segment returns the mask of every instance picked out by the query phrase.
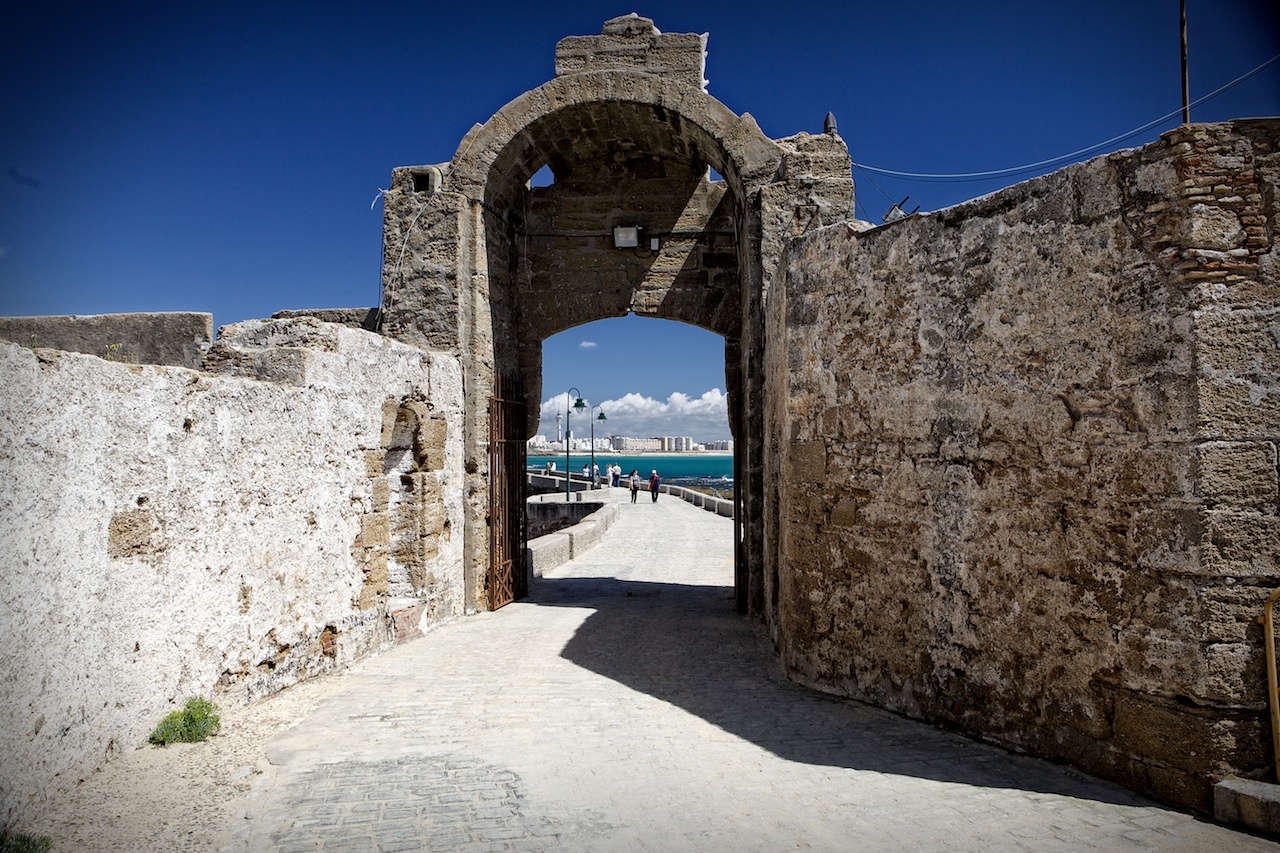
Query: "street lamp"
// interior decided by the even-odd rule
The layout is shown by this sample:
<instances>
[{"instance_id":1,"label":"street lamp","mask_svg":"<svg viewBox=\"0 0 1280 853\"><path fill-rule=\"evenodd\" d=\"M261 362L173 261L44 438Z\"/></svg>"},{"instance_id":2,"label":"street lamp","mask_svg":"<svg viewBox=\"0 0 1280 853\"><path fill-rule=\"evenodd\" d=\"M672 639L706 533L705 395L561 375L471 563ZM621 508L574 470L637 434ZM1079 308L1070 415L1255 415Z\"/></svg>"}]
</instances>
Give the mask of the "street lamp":
<instances>
[{"instance_id":1,"label":"street lamp","mask_svg":"<svg viewBox=\"0 0 1280 853\"><path fill-rule=\"evenodd\" d=\"M602 410L598 415L591 420L591 473L593 485L598 486L596 479L596 470L594 459L594 424L595 420L599 420L603 421L607 419ZM602 409L600 405L591 406L592 413L597 409Z\"/></svg>"},{"instance_id":2,"label":"street lamp","mask_svg":"<svg viewBox=\"0 0 1280 853\"><path fill-rule=\"evenodd\" d=\"M570 409L569 398L575 398L572 408L580 411L587 407L582 399L579 390L575 388L570 388L566 400L566 423L565 444L566 460L565 465L566 487L566 503L571 501L570 437L571 433L570 424Z\"/></svg>"}]
</instances>

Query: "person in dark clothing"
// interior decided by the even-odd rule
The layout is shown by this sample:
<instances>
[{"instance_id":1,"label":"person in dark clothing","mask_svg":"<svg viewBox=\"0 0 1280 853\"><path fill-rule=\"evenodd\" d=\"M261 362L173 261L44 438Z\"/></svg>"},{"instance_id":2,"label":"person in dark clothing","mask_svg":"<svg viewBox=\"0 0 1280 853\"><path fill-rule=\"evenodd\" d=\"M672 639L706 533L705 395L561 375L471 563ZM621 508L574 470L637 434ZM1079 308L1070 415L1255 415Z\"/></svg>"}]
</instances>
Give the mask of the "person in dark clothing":
<instances>
[{"instance_id":1,"label":"person in dark clothing","mask_svg":"<svg viewBox=\"0 0 1280 853\"><path fill-rule=\"evenodd\" d=\"M652 503L657 501L661 480L656 470L653 470L650 478L649 485Z\"/></svg>"},{"instance_id":2,"label":"person in dark clothing","mask_svg":"<svg viewBox=\"0 0 1280 853\"><path fill-rule=\"evenodd\" d=\"M632 504L636 503L640 482L638 475L638 471L633 469L630 475L629 480L631 499Z\"/></svg>"}]
</instances>

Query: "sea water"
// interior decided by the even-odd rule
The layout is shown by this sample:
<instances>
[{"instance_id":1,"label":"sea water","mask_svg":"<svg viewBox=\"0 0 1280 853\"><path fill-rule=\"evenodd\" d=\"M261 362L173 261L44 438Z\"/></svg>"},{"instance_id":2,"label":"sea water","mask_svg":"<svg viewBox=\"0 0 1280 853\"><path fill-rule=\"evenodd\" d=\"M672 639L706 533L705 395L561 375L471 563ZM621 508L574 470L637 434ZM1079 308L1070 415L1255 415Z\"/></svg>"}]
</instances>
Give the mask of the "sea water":
<instances>
[{"instance_id":1,"label":"sea water","mask_svg":"<svg viewBox=\"0 0 1280 853\"><path fill-rule=\"evenodd\" d=\"M633 469L646 484L653 470L657 470L664 483L669 485L704 486L715 488L733 488L733 454L676 453L672 454L649 453L629 455L597 454L594 460L603 473L608 465L614 464L622 466L624 478L628 477ZM557 472L565 469L565 455L531 455L527 456L529 467L545 470L548 461L555 461ZM591 465L590 454L574 453L570 456L569 469L579 474L584 465Z\"/></svg>"}]
</instances>

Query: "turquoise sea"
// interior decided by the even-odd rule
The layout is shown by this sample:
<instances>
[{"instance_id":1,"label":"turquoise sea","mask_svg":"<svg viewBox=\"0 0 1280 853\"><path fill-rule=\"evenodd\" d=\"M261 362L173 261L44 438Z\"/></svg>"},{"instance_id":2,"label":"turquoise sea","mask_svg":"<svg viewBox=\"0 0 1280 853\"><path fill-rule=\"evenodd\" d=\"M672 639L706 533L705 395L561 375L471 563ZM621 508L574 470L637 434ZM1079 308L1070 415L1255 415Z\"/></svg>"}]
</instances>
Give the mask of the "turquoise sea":
<instances>
[{"instance_id":1,"label":"turquoise sea","mask_svg":"<svg viewBox=\"0 0 1280 853\"><path fill-rule=\"evenodd\" d=\"M733 454L709 454L687 453L665 454L650 453L631 455L610 455L596 453L595 461L602 471L611 463L620 464L626 477L634 468L646 482L652 470L657 470L664 483L671 485L699 485L726 488L733 487ZM565 455L530 455L527 461L530 467L545 469L547 462L554 459L558 471L565 468ZM570 470L577 472L590 463L590 454L572 453L570 459Z\"/></svg>"}]
</instances>

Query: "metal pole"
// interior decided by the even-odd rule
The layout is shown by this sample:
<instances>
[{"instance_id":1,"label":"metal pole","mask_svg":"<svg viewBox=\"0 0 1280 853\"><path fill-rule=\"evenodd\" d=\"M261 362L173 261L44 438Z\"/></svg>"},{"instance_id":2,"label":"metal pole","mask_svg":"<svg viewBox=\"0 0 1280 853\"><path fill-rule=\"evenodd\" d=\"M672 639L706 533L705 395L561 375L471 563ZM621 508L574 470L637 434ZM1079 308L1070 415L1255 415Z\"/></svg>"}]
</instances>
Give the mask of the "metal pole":
<instances>
[{"instance_id":1,"label":"metal pole","mask_svg":"<svg viewBox=\"0 0 1280 853\"><path fill-rule=\"evenodd\" d=\"M1186 7L1186 0L1180 0L1181 63L1182 83L1182 123L1185 125L1190 123L1189 104L1188 49Z\"/></svg>"},{"instance_id":2,"label":"metal pole","mask_svg":"<svg viewBox=\"0 0 1280 853\"><path fill-rule=\"evenodd\" d=\"M569 454L570 448L570 401L573 397L576 390L571 388L566 399L566 404L565 435L564 433L566 459L565 464L566 492L566 503L571 502L570 465L570 458Z\"/></svg>"},{"instance_id":3,"label":"metal pole","mask_svg":"<svg viewBox=\"0 0 1280 853\"><path fill-rule=\"evenodd\" d=\"M591 467L589 470L589 477L593 491L596 487L594 452L594 417L591 417L590 412L594 412L594 405L589 411L589 419L591 422L590 439L591 443Z\"/></svg>"},{"instance_id":4,"label":"metal pole","mask_svg":"<svg viewBox=\"0 0 1280 853\"><path fill-rule=\"evenodd\" d=\"M1273 761L1277 779L1280 779L1280 690L1277 685L1276 658L1273 616L1273 608L1280 595L1280 588L1276 588L1269 596L1264 606L1263 615L1258 619L1264 626L1264 644L1268 682L1268 701L1270 713L1273 751Z\"/></svg>"},{"instance_id":5,"label":"metal pole","mask_svg":"<svg viewBox=\"0 0 1280 853\"><path fill-rule=\"evenodd\" d=\"M570 443L570 420L571 408L575 407L581 410L584 406L580 391L575 388L571 388L566 403L566 420L565 449L566 459L565 466L566 488L566 503L571 501ZM575 404L569 402L576 398Z\"/></svg>"}]
</instances>

